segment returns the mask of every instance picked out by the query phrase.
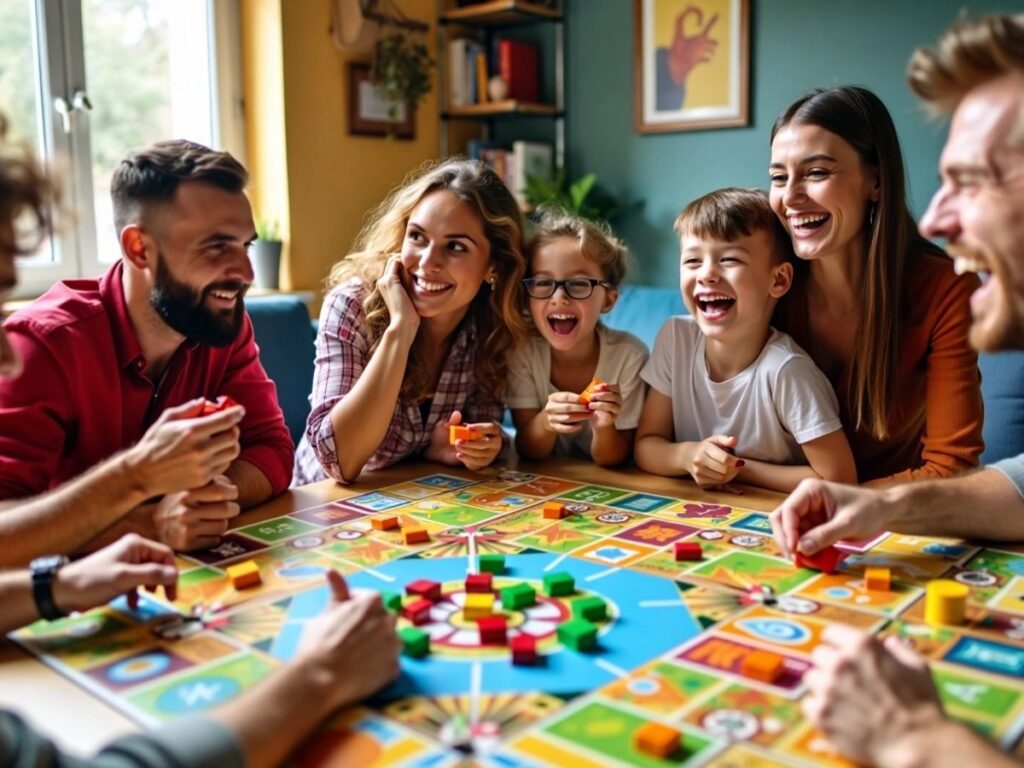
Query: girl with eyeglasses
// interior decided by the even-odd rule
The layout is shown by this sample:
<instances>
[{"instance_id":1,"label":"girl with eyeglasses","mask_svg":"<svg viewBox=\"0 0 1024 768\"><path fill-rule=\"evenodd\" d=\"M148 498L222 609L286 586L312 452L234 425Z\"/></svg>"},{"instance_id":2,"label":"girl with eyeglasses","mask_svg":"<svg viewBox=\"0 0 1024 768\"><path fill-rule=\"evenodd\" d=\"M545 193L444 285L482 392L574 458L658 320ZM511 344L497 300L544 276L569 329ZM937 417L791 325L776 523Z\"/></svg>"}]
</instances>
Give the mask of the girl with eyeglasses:
<instances>
[{"instance_id":1,"label":"girl with eyeglasses","mask_svg":"<svg viewBox=\"0 0 1024 768\"><path fill-rule=\"evenodd\" d=\"M530 276L523 281L535 333L514 356L509 368L508 404L516 427L516 447L521 457L536 460L552 455L590 457L600 466L614 466L629 459L643 402L644 384L638 375L647 358L647 347L633 335L604 327L599 316L613 308L626 267L627 250L605 227L560 211L544 211L529 249ZM587 399L580 395L596 377L602 381Z\"/></svg>"}]
</instances>

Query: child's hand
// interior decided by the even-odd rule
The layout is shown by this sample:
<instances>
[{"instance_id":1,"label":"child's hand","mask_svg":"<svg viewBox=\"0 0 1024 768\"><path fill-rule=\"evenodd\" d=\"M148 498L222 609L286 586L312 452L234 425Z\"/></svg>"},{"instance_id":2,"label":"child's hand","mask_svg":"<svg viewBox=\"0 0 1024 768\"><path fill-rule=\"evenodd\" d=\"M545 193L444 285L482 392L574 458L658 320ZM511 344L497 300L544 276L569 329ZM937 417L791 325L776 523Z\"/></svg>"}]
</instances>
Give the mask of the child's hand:
<instances>
[{"instance_id":1,"label":"child's hand","mask_svg":"<svg viewBox=\"0 0 1024 768\"><path fill-rule=\"evenodd\" d=\"M617 384L601 383L597 387L590 399L589 406L593 428L613 427L622 406L621 390Z\"/></svg>"},{"instance_id":2,"label":"child's hand","mask_svg":"<svg viewBox=\"0 0 1024 768\"><path fill-rule=\"evenodd\" d=\"M711 488L725 485L735 478L745 463L730 452L738 442L734 436L715 435L697 443L692 443L692 453L687 457L686 468L700 488Z\"/></svg>"},{"instance_id":3,"label":"child's hand","mask_svg":"<svg viewBox=\"0 0 1024 768\"><path fill-rule=\"evenodd\" d=\"M558 434L572 434L579 431L590 416L590 409L582 403L579 394L570 392L555 392L550 395L543 412L546 419L546 425L549 430Z\"/></svg>"}]
</instances>

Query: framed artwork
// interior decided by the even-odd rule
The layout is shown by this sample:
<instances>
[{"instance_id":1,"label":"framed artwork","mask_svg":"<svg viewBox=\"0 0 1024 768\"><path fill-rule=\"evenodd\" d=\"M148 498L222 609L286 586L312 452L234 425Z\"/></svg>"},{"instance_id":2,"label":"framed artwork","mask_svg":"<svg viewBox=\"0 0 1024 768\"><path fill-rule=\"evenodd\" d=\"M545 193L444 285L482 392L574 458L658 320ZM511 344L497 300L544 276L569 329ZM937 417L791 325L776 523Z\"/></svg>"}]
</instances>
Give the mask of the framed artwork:
<instances>
[{"instance_id":1,"label":"framed artwork","mask_svg":"<svg viewBox=\"0 0 1024 768\"><path fill-rule=\"evenodd\" d=\"M347 66L348 84L348 131L350 135L390 137L408 140L415 139L415 105L398 103L386 98L370 79L371 64L364 62L349 62Z\"/></svg>"},{"instance_id":2,"label":"framed artwork","mask_svg":"<svg viewBox=\"0 0 1024 768\"><path fill-rule=\"evenodd\" d=\"M640 133L682 131L748 125L749 22L750 0L634 0L635 128Z\"/></svg>"}]
</instances>

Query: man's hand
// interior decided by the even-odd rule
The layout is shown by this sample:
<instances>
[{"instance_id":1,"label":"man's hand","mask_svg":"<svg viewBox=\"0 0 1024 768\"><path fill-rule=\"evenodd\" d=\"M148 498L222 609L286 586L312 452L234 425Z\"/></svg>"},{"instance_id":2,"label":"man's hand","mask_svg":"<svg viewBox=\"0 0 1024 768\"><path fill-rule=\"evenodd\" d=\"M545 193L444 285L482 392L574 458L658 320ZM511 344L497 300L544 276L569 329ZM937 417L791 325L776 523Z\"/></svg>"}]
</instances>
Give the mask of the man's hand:
<instances>
[{"instance_id":1,"label":"man's hand","mask_svg":"<svg viewBox=\"0 0 1024 768\"><path fill-rule=\"evenodd\" d=\"M894 636L888 637L884 644L862 631L840 624L828 625L822 634L822 643L811 653L814 666L803 678L808 690L802 705L805 714L840 752L859 763L875 765L896 765L895 759L903 753L909 739L919 739L922 734L946 722L936 689L924 660Z\"/></svg>"},{"instance_id":2,"label":"man's hand","mask_svg":"<svg viewBox=\"0 0 1024 768\"><path fill-rule=\"evenodd\" d=\"M333 699L331 708L347 705L362 699L378 690L396 677L400 668L398 658L401 646L395 630L396 618L386 611L377 592L358 591L351 594L338 571L330 570L326 576L332 593L330 602L323 613L307 625L301 638L295 664L309 664L313 674Z\"/></svg>"},{"instance_id":3,"label":"man's hand","mask_svg":"<svg viewBox=\"0 0 1024 768\"><path fill-rule=\"evenodd\" d=\"M685 468L701 488L713 488L724 486L734 479L744 463L730 452L736 446L737 440L734 436L714 435L698 443L691 443L685 463Z\"/></svg>"},{"instance_id":4,"label":"man's hand","mask_svg":"<svg viewBox=\"0 0 1024 768\"><path fill-rule=\"evenodd\" d=\"M237 488L225 476L218 476L205 486L181 493L167 495L153 508L152 519L158 539L179 551L187 551L215 546L228 527L229 521L239 514L240 508L235 501L238 494Z\"/></svg>"},{"instance_id":5,"label":"man's hand","mask_svg":"<svg viewBox=\"0 0 1024 768\"><path fill-rule=\"evenodd\" d=\"M140 441L125 453L126 465L148 497L189 490L207 485L215 477L224 473L233 460L239 455L239 424L244 415L244 408L238 405L207 416L201 416L205 401L197 399L176 407L166 409L147 431Z\"/></svg>"},{"instance_id":6,"label":"man's hand","mask_svg":"<svg viewBox=\"0 0 1024 768\"><path fill-rule=\"evenodd\" d=\"M810 556L840 540L870 538L887 529L892 505L882 502L882 492L869 489L822 481L804 479L784 502L771 513L770 520L776 542L785 557L790 558L798 551Z\"/></svg>"},{"instance_id":7,"label":"man's hand","mask_svg":"<svg viewBox=\"0 0 1024 768\"><path fill-rule=\"evenodd\" d=\"M84 610L107 603L119 594L126 593L130 607L134 608L138 601L136 587L143 586L152 593L158 585L163 586L168 600L175 599L178 572L172 550L167 546L145 539L135 533L129 533L113 543L58 570L53 585L54 600L61 609L68 612Z\"/></svg>"},{"instance_id":8,"label":"man's hand","mask_svg":"<svg viewBox=\"0 0 1024 768\"><path fill-rule=\"evenodd\" d=\"M557 434L572 434L580 431L590 415L590 410L581 400L579 394L571 392L554 392L549 396L543 412L545 419L544 425L548 430Z\"/></svg>"},{"instance_id":9,"label":"man's hand","mask_svg":"<svg viewBox=\"0 0 1024 768\"><path fill-rule=\"evenodd\" d=\"M604 383L597 385L595 392L591 397L589 407L592 425L595 429L600 428L613 427L622 407L622 399L620 387L616 384Z\"/></svg>"}]
</instances>

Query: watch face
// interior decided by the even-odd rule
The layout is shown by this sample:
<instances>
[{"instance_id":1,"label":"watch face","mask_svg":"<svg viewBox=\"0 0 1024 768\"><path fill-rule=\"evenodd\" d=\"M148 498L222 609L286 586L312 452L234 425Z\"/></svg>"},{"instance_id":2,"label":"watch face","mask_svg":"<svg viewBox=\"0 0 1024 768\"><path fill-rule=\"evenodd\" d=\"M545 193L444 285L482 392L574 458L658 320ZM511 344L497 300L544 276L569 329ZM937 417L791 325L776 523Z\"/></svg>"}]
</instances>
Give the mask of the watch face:
<instances>
[{"instance_id":1,"label":"watch face","mask_svg":"<svg viewBox=\"0 0 1024 768\"><path fill-rule=\"evenodd\" d=\"M54 570L62 566L69 561L64 555L47 555L33 559L29 565L33 571L50 570Z\"/></svg>"}]
</instances>

